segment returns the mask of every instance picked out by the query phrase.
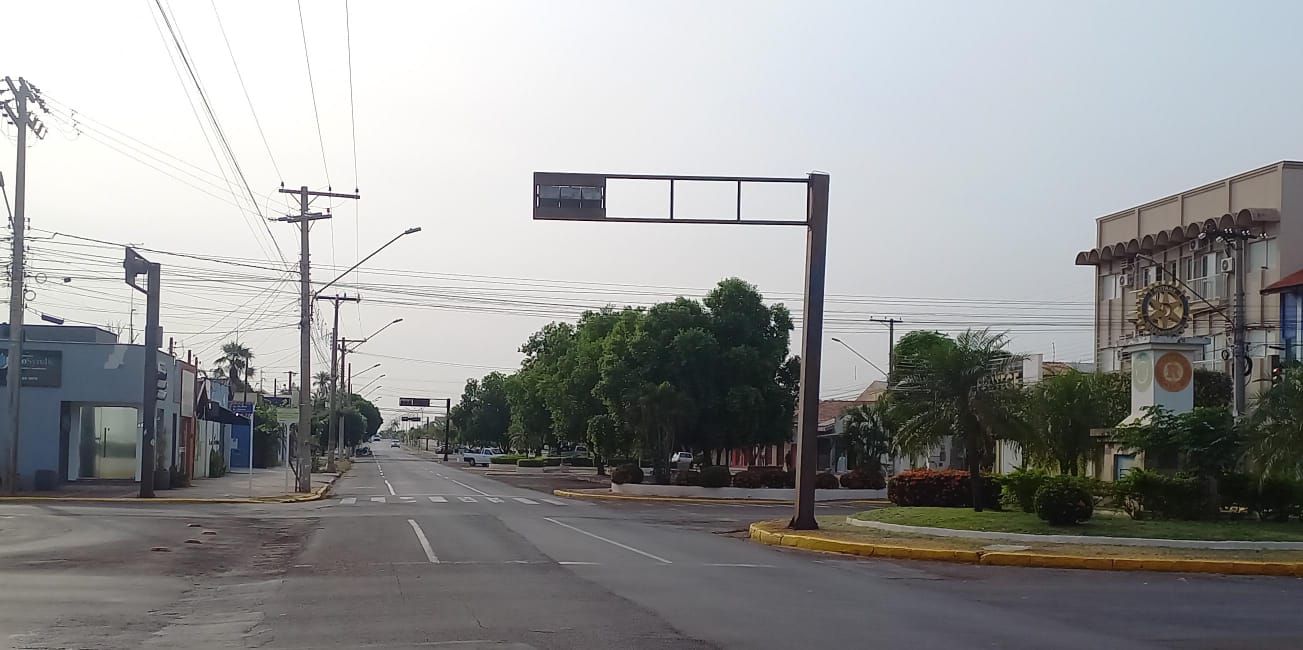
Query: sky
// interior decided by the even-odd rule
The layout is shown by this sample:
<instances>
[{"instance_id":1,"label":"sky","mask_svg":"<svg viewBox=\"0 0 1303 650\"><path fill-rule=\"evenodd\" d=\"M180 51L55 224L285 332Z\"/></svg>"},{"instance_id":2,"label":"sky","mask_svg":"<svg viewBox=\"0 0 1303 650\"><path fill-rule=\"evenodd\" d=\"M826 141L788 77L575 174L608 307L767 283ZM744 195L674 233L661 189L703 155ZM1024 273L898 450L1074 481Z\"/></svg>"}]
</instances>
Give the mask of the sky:
<instances>
[{"instance_id":1,"label":"sky","mask_svg":"<svg viewBox=\"0 0 1303 650\"><path fill-rule=\"evenodd\" d=\"M822 396L849 398L881 374L835 341L836 336L881 367L887 366L888 332L868 318L899 317L898 335L913 329L988 327L1009 332L1014 350L1064 360L1091 360L1092 269L1072 265L1075 252L1094 247L1094 218L1299 154L1303 141L1297 109L1303 99L1290 46L1303 6L1292 2L653 2L170 1L41 1L15 5L0 50L0 75L24 76L47 97L47 138L29 142L27 203L31 278L27 312L139 331L144 307L121 278L122 243L138 244L163 267L163 328L183 358L187 351L209 368L222 342L237 339L252 348L266 390L297 370L297 230L270 220L296 210L278 187L359 191L361 200L318 200L334 216L311 229L313 280L324 283L409 227L420 226L331 288L363 299L340 307L340 336L359 339L402 317L352 355L355 385L392 414L400 395L456 399L466 378L517 367L524 338L551 320L573 320L583 309L700 296L722 278L739 276L799 313L806 237L801 227L532 222L530 195L533 171L772 176L831 174ZM611 186L611 210L636 217L664 214L666 197L645 187ZM759 189L743 198L746 216L801 219L802 197ZM732 216L731 187L680 191L678 214ZM225 155L170 33L176 32L245 181ZM0 167L12 202L16 129L2 127ZM314 372L330 348L318 342Z\"/></svg>"}]
</instances>

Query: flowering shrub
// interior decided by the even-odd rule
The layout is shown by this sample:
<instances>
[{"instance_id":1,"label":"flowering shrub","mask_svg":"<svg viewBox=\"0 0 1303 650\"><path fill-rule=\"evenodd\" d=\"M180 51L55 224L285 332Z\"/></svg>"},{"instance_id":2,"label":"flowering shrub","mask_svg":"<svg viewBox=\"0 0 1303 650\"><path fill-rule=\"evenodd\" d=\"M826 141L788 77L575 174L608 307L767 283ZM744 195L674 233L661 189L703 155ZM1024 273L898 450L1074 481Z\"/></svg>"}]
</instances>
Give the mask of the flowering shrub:
<instances>
[{"instance_id":1,"label":"flowering shrub","mask_svg":"<svg viewBox=\"0 0 1303 650\"><path fill-rule=\"evenodd\" d=\"M889 501L900 506L945 507L963 507L972 505L971 482L967 470L910 470L892 477L887 485ZM1000 489L993 476L982 476L984 507L999 510Z\"/></svg>"}]
</instances>

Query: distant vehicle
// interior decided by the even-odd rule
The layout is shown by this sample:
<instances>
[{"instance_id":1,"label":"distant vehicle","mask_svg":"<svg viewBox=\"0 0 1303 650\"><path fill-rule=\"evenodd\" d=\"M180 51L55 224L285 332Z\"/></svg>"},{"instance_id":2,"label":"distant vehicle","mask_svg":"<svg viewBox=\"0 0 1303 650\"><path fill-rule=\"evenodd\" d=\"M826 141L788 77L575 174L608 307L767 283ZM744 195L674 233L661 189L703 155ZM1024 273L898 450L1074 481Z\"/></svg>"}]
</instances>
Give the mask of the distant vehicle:
<instances>
[{"instance_id":1,"label":"distant vehicle","mask_svg":"<svg viewBox=\"0 0 1303 650\"><path fill-rule=\"evenodd\" d=\"M471 466L481 465L487 467L490 463L490 459L494 456L502 454L501 450L494 448L486 448L478 449L472 448L463 453L463 462Z\"/></svg>"},{"instance_id":2,"label":"distant vehicle","mask_svg":"<svg viewBox=\"0 0 1303 650\"><path fill-rule=\"evenodd\" d=\"M679 463L685 463L690 464L693 460L693 453L685 451L680 451L671 455L669 460L671 467Z\"/></svg>"},{"instance_id":3,"label":"distant vehicle","mask_svg":"<svg viewBox=\"0 0 1303 650\"><path fill-rule=\"evenodd\" d=\"M395 440L391 442L390 446L391 448L400 446L400 443L396 440Z\"/></svg>"},{"instance_id":4,"label":"distant vehicle","mask_svg":"<svg viewBox=\"0 0 1303 650\"><path fill-rule=\"evenodd\" d=\"M372 442L378 442L382 439L380 435L377 434L372 437Z\"/></svg>"}]
</instances>

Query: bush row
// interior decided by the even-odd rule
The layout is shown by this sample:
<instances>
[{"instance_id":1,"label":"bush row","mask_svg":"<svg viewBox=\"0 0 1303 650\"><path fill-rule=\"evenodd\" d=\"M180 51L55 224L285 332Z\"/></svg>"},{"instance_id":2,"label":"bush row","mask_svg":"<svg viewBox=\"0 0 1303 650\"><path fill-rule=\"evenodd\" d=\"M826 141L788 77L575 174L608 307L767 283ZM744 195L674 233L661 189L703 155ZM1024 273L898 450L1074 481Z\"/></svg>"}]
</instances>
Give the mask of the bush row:
<instances>
[{"instance_id":1,"label":"bush row","mask_svg":"<svg viewBox=\"0 0 1303 650\"><path fill-rule=\"evenodd\" d=\"M963 507L972 505L972 484L968 472L961 470L924 470L920 469L903 472L891 478L887 483L888 498L892 503L902 506L938 507ZM1001 491L997 478L984 474L982 490L986 508L999 509Z\"/></svg>"}]
</instances>

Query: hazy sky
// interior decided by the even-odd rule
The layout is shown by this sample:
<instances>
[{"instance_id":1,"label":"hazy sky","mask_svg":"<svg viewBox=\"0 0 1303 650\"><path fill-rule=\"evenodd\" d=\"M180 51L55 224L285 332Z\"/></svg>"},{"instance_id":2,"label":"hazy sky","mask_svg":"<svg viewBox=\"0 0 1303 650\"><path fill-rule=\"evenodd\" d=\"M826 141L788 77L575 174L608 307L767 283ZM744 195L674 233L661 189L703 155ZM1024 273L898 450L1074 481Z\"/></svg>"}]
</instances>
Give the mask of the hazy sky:
<instances>
[{"instance_id":1,"label":"hazy sky","mask_svg":"<svg viewBox=\"0 0 1303 650\"><path fill-rule=\"evenodd\" d=\"M888 338L868 316L904 318L902 329L988 326L1011 330L1016 350L1089 360L1092 271L1072 265L1074 253L1092 246L1094 217L1298 154L1303 141L1297 112L1303 97L1292 45L1303 4L1288 2L780 2L351 2L350 10L357 157L353 155L344 0L304 0L302 10L323 140L318 140L297 5L287 1L172 1L168 7L240 167L267 218L289 211L278 185L362 191L361 202L336 202L333 218L312 230L314 279L328 279L410 225L425 229L394 244L339 288L364 300L342 308L341 332L358 339L397 317L406 319L359 349L354 372L378 362L354 387L384 372L372 396L391 409L399 395L456 396L466 377L517 365L519 344L543 323L593 307L699 294L725 276L740 276L799 311L805 234L798 228L532 222L529 195L533 170L800 176L817 169L832 174L824 395L848 395L879 375L830 339L837 335L884 367ZM298 235L290 224L262 223L247 198L229 189L190 81L180 70L154 1L42 1L11 6L0 50L0 74L28 77L50 98L49 136L30 147L28 213L32 228L199 255L245 258L242 267L149 252L164 267L164 329L209 366L219 343L236 336L254 349L267 386L297 367L297 288L270 240L294 263ZM32 243L33 310L98 324L129 321L131 291L121 282L121 249L60 237ZM5 126L0 161L12 200L14 129ZM642 193L634 200L611 192L611 205L647 213L664 208ZM782 197L756 196L745 209L784 217ZM697 211L734 208L712 195L693 195Z\"/></svg>"}]
</instances>

